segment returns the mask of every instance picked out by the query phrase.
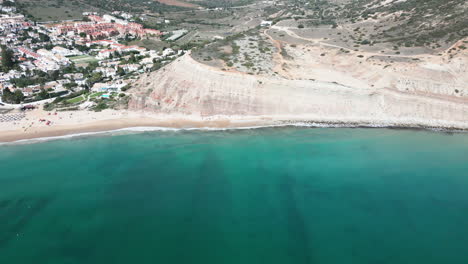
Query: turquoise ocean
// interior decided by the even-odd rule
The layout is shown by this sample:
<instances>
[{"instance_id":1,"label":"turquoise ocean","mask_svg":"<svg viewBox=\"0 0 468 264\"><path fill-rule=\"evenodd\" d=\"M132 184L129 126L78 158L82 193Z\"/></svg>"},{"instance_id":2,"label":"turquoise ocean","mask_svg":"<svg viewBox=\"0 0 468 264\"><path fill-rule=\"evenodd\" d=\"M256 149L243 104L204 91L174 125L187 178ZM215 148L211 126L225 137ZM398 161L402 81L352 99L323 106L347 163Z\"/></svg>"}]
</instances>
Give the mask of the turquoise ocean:
<instances>
[{"instance_id":1,"label":"turquoise ocean","mask_svg":"<svg viewBox=\"0 0 468 264\"><path fill-rule=\"evenodd\" d=\"M0 263L9 264L129 263L234 264L244 263L293 264L393 264L397 263L446 264L468 264L468 134L436 132L417 130L329 128L300 128L287 127L244 130L210 131L162 131L104 136L79 137L28 144L0 145Z\"/></svg>"}]
</instances>

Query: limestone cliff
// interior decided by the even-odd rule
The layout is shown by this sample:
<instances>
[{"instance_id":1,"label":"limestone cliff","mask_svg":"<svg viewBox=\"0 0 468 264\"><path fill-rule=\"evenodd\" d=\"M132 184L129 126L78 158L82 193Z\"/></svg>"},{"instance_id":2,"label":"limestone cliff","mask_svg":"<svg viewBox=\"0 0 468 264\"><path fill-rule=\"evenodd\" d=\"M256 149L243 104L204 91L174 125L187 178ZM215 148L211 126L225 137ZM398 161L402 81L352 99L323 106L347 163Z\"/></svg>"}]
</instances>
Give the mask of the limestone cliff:
<instances>
[{"instance_id":1,"label":"limestone cliff","mask_svg":"<svg viewBox=\"0 0 468 264\"><path fill-rule=\"evenodd\" d=\"M133 96L129 104L129 109L165 113L175 113L192 114L204 116L223 115L270 116L282 120L295 119L324 122L347 122L378 125L390 125L468 128L468 104L461 98L449 97L445 98L431 97L382 88L353 88L333 83L310 80L289 80L279 77L262 77L239 73L222 71L196 62L189 55L185 55L159 71L142 76L132 87Z\"/></svg>"}]
</instances>

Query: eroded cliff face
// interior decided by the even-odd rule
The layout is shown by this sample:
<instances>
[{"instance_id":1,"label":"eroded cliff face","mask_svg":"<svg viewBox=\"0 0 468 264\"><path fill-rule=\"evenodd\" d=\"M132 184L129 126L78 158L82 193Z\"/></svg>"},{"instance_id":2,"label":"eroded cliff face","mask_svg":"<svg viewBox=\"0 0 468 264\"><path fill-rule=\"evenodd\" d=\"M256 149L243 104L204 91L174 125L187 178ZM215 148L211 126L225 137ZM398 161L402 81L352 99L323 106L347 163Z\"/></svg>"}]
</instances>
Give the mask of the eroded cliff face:
<instances>
[{"instance_id":1,"label":"eroded cliff face","mask_svg":"<svg viewBox=\"0 0 468 264\"><path fill-rule=\"evenodd\" d=\"M348 122L381 125L405 125L468 128L468 104L459 98L439 98L402 92L392 89L363 87L363 88L349 87L333 83L310 80L289 80L279 77L262 77L238 73L226 72L196 62L189 55L185 55L159 71L142 76L133 86L132 91L133 95L128 107L132 110L142 110L160 113L178 113L204 116L225 115L267 116L296 117L312 121L329 122Z\"/></svg>"},{"instance_id":2,"label":"eroded cliff face","mask_svg":"<svg viewBox=\"0 0 468 264\"><path fill-rule=\"evenodd\" d=\"M391 89L409 94L424 94L428 96L450 96L468 99L468 51L459 48L465 42L461 41L453 46L456 51L449 52L452 48L439 55L416 55L412 56L396 55L382 55L371 52L363 52L362 59L354 54L345 54L337 49L330 49L309 45L286 46L287 53L291 55L293 59L287 60L283 66L291 79L313 79L331 82L335 81L344 85L358 88L369 87Z\"/></svg>"}]
</instances>

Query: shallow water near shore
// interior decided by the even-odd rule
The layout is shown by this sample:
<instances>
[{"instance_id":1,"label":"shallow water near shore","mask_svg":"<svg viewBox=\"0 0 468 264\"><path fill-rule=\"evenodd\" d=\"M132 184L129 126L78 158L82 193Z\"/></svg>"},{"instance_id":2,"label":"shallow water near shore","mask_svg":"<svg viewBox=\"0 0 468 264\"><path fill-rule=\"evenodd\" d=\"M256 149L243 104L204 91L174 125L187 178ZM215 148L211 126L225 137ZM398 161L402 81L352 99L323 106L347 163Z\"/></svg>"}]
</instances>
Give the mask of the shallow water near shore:
<instances>
[{"instance_id":1,"label":"shallow water near shore","mask_svg":"<svg viewBox=\"0 0 468 264\"><path fill-rule=\"evenodd\" d=\"M282 263L325 263L329 264L358 263L468 263L468 134L386 129L317 128L313 129L285 127L230 131L161 131L136 134L71 138L33 144L0 146L0 263Z\"/></svg>"}]
</instances>

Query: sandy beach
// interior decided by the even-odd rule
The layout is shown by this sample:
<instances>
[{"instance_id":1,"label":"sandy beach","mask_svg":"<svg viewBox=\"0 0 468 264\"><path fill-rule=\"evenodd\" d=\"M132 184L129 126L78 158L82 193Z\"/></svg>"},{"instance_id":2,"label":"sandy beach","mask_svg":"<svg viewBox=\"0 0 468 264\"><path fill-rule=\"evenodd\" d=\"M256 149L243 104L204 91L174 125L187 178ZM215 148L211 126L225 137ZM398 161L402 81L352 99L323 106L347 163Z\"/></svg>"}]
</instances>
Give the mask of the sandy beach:
<instances>
[{"instance_id":1,"label":"sandy beach","mask_svg":"<svg viewBox=\"0 0 468 264\"><path fill-rule=\"evenodd\" d=\"M156 127L179 128L213 128L246 127L261 125L270 125L274 123L270 120L262 118L220 117L212 117L203 118L199 117L173 114L156 114L133 111L128 111L106 110L101 112L83 111L57 112L49 112L39 109L27 111L24 118L18 121L0 122L0 142L12 142L22 140L49 137L54 137L82 133L108 131L125 128L136 127Z\"/></svg>"},{"instance_id":2,"label":"sandy beach","mask_svg":"<svg viewBox=\"0 0 468 264\"><path fill-rule=\"evenodd\" d=\"M57 112L49 112L39 109L25 112L25 117L18 121L0 122L0 142L12 142L31 139L55 137L77 134L109 131L127 128L146 127L157 127L186 129L197 128L222 129L231 128L245 128L269 126L281 126L290 125L320 127L393 127L416 128L429 128L451 130L468 130L467 123L437 122L411 119L405 120L368 120L356 118L345 119L341 118L327 118L311 115L302 115L242 116L232 115L208 116L204 117L195 115L173 114L159 114L142 111L128 111L106 110L101 112L83 111Z\"/></svg>"}]
</instances>

